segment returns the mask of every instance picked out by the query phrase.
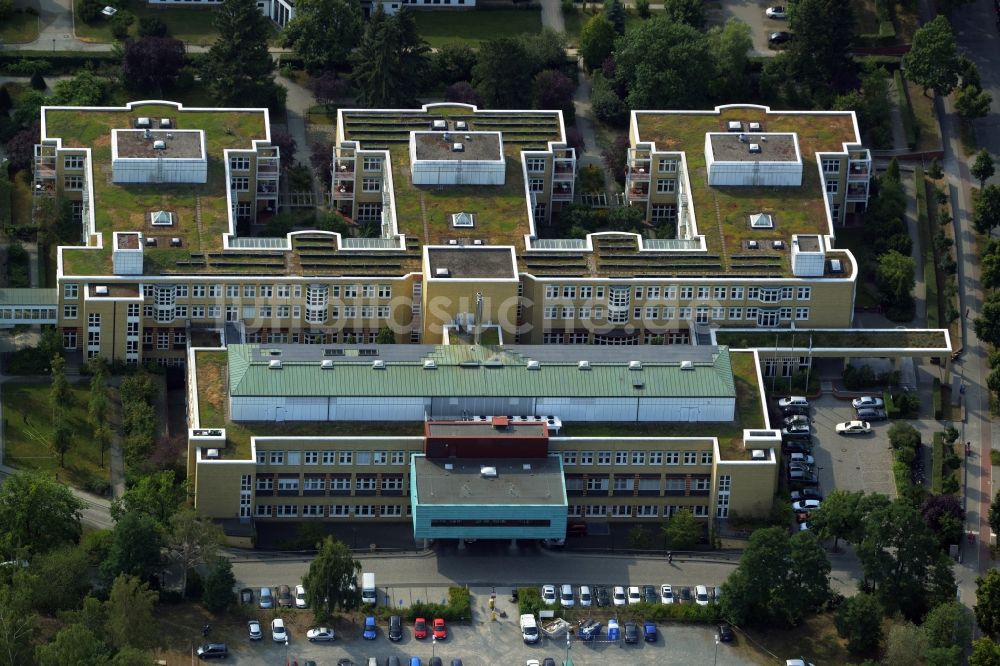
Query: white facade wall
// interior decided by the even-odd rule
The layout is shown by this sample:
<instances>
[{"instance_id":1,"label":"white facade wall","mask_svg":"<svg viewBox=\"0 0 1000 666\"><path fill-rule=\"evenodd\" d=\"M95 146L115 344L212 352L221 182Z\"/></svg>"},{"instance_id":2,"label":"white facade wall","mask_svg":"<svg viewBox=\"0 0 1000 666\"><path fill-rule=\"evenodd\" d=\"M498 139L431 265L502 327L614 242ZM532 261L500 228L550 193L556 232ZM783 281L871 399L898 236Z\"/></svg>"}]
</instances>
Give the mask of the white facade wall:
<instances>
[{"instance_id":1,"label":"white facade wall","mask_svg":"<svg viewBox=\"0 0 1000 666\"><path fill-rule=\"evenodd\" d=\"M421 397L331 397L328 420L345 421L424 421L428 401Z\"/></svg>"},{"instance_id":2,"label":"white facade wall","mask_svg":"<svg viewBox=\"0 0 1000 666\"><path fill-rule=\"evenodd\" d=\"M735 398L659 398L639 399L638 420L642 422L650 421L657 422L725 422L732 421L735 417Z\"/></svg>"},{"instance_id":3,"label":"white facade wall","mask_svg":"<svg viewBox=\"0 0 1000 666\"><path fill-rule=\"evenodd\" d=\"M553 415L564 421L634 421L637 413L637 401L633 398L592 398L549 397L538 399L536 404L538 415Z\"/></svg>"}]
</instances>

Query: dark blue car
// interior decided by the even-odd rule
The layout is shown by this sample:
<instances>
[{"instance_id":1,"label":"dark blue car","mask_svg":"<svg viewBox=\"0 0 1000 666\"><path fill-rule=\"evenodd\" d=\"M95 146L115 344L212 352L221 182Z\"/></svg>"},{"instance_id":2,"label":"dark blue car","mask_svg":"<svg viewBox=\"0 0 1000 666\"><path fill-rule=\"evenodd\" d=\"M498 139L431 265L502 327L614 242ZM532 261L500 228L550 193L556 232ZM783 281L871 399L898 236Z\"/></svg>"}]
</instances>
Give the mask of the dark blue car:
<instances>
[{"instance_id":1,"label":"dark blue car","mask_svg":"<svg viewBox=\"0 0 1000 666\"><path fill-rule=\"evenodd\" d=\"M645 642L656 642L657 638L657 631L655 623L652 621L647 620L643 622L643 634Z\"/></svg>"},{"instance_id":2,"label":"dark blue car","mask_svg":"<svg viewBox=\"0 0 1000 666\"><path fill-rule=\"evenodd\" d=\"M365 619L363 638L367 640L374 640L377 635L377 631L376 618L373 616L367 616Z\"/></svg>"}]
</instances>

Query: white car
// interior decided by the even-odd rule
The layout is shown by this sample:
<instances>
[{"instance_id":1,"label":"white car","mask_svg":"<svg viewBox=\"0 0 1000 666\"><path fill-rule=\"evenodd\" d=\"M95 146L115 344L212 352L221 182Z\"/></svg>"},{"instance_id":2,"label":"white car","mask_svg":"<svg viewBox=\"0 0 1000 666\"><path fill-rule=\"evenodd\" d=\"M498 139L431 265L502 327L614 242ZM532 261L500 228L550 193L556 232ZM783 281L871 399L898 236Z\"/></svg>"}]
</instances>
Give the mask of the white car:
<instances>
[{"instance_id":1,"label":"white car","mask_svg":"<svg viewBox=\"0 0 1000 666\"><path fill-rule=\"evenodd\" d=\"M789 454L789 463L800 463L809 466L815 465L815 458L811 455L803 453L796 452Z\"/></svg>"},{"instance_id":2,"label":"white car","mask_svg":"<svg viewBox=\"0 0 1000 666\"><path fill-rule=\"evenodd\" d=\"M661 603L666 604L674 604L674 598L672 589L671 585L663 584L660 589Z\"/></svg>"},{"instance_id":3,"label":"white car","mask_svg":"<svg viewBox=\"0 0 1000 666\"><path fill-rule=\"evenodd\" d=\"M250 620L248 623L248 634L250 640L261 640L262 636L261 626L259 620Z\"/></svg>"},{"instance_id":4,"label":"white car","mask_svg":"<svg viewBox=\"0 0 1000 666\"><path fill-rule=\"evenodd\" d=\"M271 623L272 640L275 642L285 642L288 638L283 619L279 618L275 618Z\"/></svg>"},{"instance_id":5,"label":"white car","mask_svg":"<svg viewBox=\"0 0 1000 666\"><path fill-rule=\"evenodd\" d=\"M303 586L298 584L295 588L295 607L301 609L307 608L306 594Z\"/></svg>"},{"instance_id":6,"label":"white car","mask_svg":"<svg viewBox=\"0 0 1000 666\"><path fill-rule=\"evenodd\" d=\"M591 592L589 586L584 585L579 587L579 601L581 607L591 607L593 600Z\"/></svg>"},{"instance_id":7,"label":"white car","mask_svg":"<svg viewBox=\"0 0 1000 666\"><path fill-rule=\"evenodd\" d=\"M799 524L799 531L805 532L810 530L811 528L810 523L807 521Z\"/></svg>"},{"instance_id":8,"label":"white car","mask_svg":"<svg viewBox=\"0 0 1000 666\"><path fill-rule=\"evenodd\" d=\"M797 501L792 504L792 510L795 512L807 512L819 509L821 505L821 501L816 499L807 499L803 500Z\"/></svg>"},{"instance_id":9,"label":"white car","mask_svg":"<svg viewBox=\"0 0 1000 666\"><path fill-rule=\"evenodd\" d=\"M836 432L841 435L846 435L867 434L871 432L871 426L867 421L849 421L837 424L835 428Z\"/></svg>"},{"instance_id":10,"label":"white car","mask_svg":"<svg viewBox=\"0 0 1000 666\"><path fill-rule=\"evenodd\" d=\"M852 400L852 405L855 409L866 408L882 408L884 405L883 400L879 398L870 396L864 396Z\"/></svg>"},{"instance_id":11,"label":"white car","mask_svg":"<svg viewBox=\"0 0 1000 666\"><path fill-rule=\"evenodd\" d=\"M809 407L809 403L806 397L800 396L789 396L778 400L778 407L783 408L794 406L805 407Z\"/></svg>"},{"instance_id":12,"label":"white car","mask_svg":"<svg viewBox=\"0 0 1000 666\"><path fill-rule=\"evenodd\" d=\"M695 601L697 605L708 605L710 602L707 586L703 585L697 585L695 588Z\"/></svg>"},{"instance_id":13,"label":"white car","mask_svg":"<svg viewBox=\"0 0 1000 666\"><path fill-rule=\"evenodd\" d=\"M326 642L335 640L335 633L332 628L322 627L318 627L307 630L306 635L307 639L311 642L320 642L318 641Z\"/></svg>"},{"instance_id":14,"label":"white car","mask_svg":"<svg viewBox=\"0 0 1000 666\"><path fill-rule=\"evenodd\" d=\"M539 660L537 659L528 659L526 662L526 666L541 666Z\"/></svg>"},{"instance_id":15,"label":"white car","mask_svg":"<svg viewBox=\"0 0 1000 666\"><path fill-rule=\"evenodd\" d=\"M555 587L552 585L543 585L542 590L542 602L548 605L553 605L557 603L557 599Z\"/></svg>"},{"instance_id":16,"label":"white car","mask_svg":"<svg viewBox=\"0 0 1000 666\"><path fill-rule=\"evenodd\" d=\"M574 594L572 586L568 584L561 585L560 594L560 603L563 608L572 608L575 604Z\"/></svg>"},{"instance_id":17,"label":"white car","mask_svg":"<svg viewBox=\"0 0 1000 666\"><path fill-rule=\"evenodd\" d=\"M627 604L627 600L624 587L620 586L614 586L612 595L613 601L613 605L618 606L623 606Z\"/></svg>"},{"instance_id":18,"label":"white car","mask_svg":"<svg viewBox=\"0 0 1000 666\"><path fill-rule=\"evenodd\" d=\"M642 597L640 588L637 586L629 586L628 589L628 604L637 604L642 602Z\"/></svg>"},{"instance_id":19,"label":"white car","mask_svg":"<svg viewBox=\"0 0 1000 666\"><path fill-rule=\"evenodd\" d=\"M785 8L781 6L773 6L766 9L765 13L768 18L777 19L784 19L788 16Z\"/></svg>"}]
</instances>

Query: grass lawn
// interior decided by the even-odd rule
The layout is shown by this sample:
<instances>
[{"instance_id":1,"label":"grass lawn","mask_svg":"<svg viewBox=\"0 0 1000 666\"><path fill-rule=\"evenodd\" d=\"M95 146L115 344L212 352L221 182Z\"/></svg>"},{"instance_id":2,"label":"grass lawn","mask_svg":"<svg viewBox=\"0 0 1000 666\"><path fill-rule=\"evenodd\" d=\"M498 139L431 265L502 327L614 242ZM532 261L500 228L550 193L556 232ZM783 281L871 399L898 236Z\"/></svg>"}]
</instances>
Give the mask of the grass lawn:
<instances>
[{"instance_id":1,"label":"grass lawn","mask_svg":"<svg viewBox=\"0 0 1000 666\"><path fill-rule=\"evenodd\" d=\"M130 36L138 37L138 20L144 17L154 17L160 19L167 26L169 35L184 42L195 45L211 45L216 39L218 34L214 26L214 9L206 7L181 7L159 8L150 7L144 0L122 0L118 7L135 15L136 19L130 28ZM92 24L87 24L80 20L75 23L76 36L83 41L109 43L115 41L111 31L111 24L109 20L99 19ZM278 33L275 27L271 43L277 45Z\"/></svg>"},{"instance_id":2,"label":"grass lawn","mask_svg":"<svg viewBox=\"0 0 1000 666\"><path fill-rule=\"evenodd\" d=\"M28 469L59 476L75 486L84 487L96 481L109 481L110 470L106 454L104 470L100 468L100 451L92 444L86 410L89 397L89 385L71 385L73 402L65 411L73 437L71 446L65 457L65 468L59 468L59 455L51 448L52 432L51 409L48 402L49 384L30 384L8 383L3 386L2 393L3 415L5 423L5 463L20 469Z\"/></svg>"},{"instance_id":3,"label":"grass lawn","mask_svg":"<svg viewBox=\"0 0 1000 666\"><path fill-rule=\"evenodd\" d=\"M0 24L0 43L7 44L14 44L27 43L37 40L39 31L37 15L18 10Z\"/></svg>"},{"instance_id":4,"label":"grass lawn","mask_svg":"<svg viewBox=\"0 0 1000 666\"><path fill-rule=\"evenodd\" d=\"M745 655L764 659L763 663L774 663L773 655L801 657L808 662L819 664L844 664L863 661L848 654L845 641L839 637L833 622L833 615L828 613L820 615L807 617L799 627L788 629L770 629L766 631L752 631L738 634L736 643L730 647Z\"/></svg>"},{"instance_id":5,"label":"grass lawn","mask_svg":"<svg viewBox=\"0 0 1000 666\"><path fill-rule=\"evenodd\" d=\"M918 134L916 151L927 151L940 150L942 145L939 125L934 111L933 98L925 95L921 87L907 81L909 96L913 111L915 124Z\"/></svg>"},{"instance_id":6,"label":"grass lawn","mask_svg":"<svg viewBox=\"0 0 1000 666\"><path fill-rule=\"evenodd\" d=\"M22 170L17 173L14 179L12 221L15 226L27 226L31 224L32 194L30 180L30 173L26 170Z\"/></svg>"},{"instance_id":7,"label":"grass lawn","mask_svg":"<svg viewBox=\"0 0 1000 666\"><path fill-rule=\"evenodd\" d=\"M539 33L542 27L540 8L518 9L414 12L419 34L434 48L438 48L447 43L463 43L474 47L481 42L502 37L513 37L523 33Z\"/></svg>"},{"instance_id":8,"label":"grass lawn","mask_svg":"<svg viewBox=\"0 0 1000 666\"><path fill-rule=\"evenodd\" d=\"M856 305L860 307L873 307L879 304L878 294L873 284L868 281L863 269L866 264L870 262L871 254L870 248L864 239L862 228L843 228L836 231L837 246L851 250L857 260L861 274L856 284Z\"/></svg>"}]
</instances>

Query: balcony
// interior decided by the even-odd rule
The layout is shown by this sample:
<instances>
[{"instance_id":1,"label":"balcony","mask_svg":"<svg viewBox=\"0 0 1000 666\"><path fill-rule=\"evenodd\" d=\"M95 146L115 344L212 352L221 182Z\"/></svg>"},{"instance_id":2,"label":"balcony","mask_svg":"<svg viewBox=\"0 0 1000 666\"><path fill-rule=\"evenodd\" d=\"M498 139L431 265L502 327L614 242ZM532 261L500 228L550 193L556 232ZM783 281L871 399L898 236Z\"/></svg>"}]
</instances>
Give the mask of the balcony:
<instances>
[{"instance_id":1,"label":"balcony","mask_svg":"<svg viewBox=\"0 0 1000 666\"><path fill-rule=\"evenodd\" d=\"M355 164L353 159L348 160L344 159L340 159L336 163L334 170L334 176L335 180L354 180Z\"/></svg>"},{"instance_id":2,"label":"balcony","mask_svg":"<svg viewBox=\"0 0 1000 666\"><path fill-rule=\"evenodd\" d=\"M277 190L278 190L276 181L258 181L256 188L257 195L263 195L273 197L277 197Z\"/></svg>"},{"instance_id":3,"label":"balcony","mask_svg":"<svg viewBox=\"0 0 1000 666\"><path fill-rule=\"evenodd\" d=\"M638 181L643 182L648 182L650 179L650 167L648 161L645 164L629 165L627 172L627 178L632 182Z\"/></svg>"},{"instance_id":4,"label":"balcony","mask_svg":"<svg viewBox=\"0 0 1000 666\"><path fill-rule=\"evenodd\" d=\"M575 177L575 166L573 161L555 160L553 167L553 178L556 180L573 180Z\"/></svg>"},{"instance_id":5,"label":"balcony","mask_svg":"<svg viewBox=\"0 0 1000 666\"><path fill-rule=\"evenodd\" d=\"M870 164L867 162L851 162L847 171L848 180L868 180L870 176Z\"/></svg>"},{"instance_id":6,"label":"balcony","mask_svg":"<svg viewBox=\"0 0 1000 666\"><path fill-rule=\"evenodd\" d=\"M868 200L868 190L867 181L860 183L849 183L846 192L846 200L854 202Z\"/></svg>"},{"instance_id":7,"label":"balcony","mask_svg":"<svg viewBox=\"0 0 1000 666\"><path fill-rule=\"evenodd\" d=\"M551 200L554 201L572 201L574 196L573 188L572 184L564 183L565 184L555 183L553 185Z\"/></svg>"},{"instance_id":8,"label":"balcony","mask_svg":"<svg viewBox=\"0 0 1000 666\"><path fill-rule=\"evenodd\" d=\"M340 183L334 187L333 194L333 199L353 199L354 195L354 185L353 181L346 181Z\"/></svg>"},{"instance_id":9,"label":"balcony","mask_svg":"<svg viewBox=\"0 0 1000 666\"><path fill-rule=\"evenodd\" d=\"M649 195L649 188L648 183L641 185L633 185L629 187L626 192L627 198L629 202L642 201L648 201Z\"/></svg>"}]
</instances>

